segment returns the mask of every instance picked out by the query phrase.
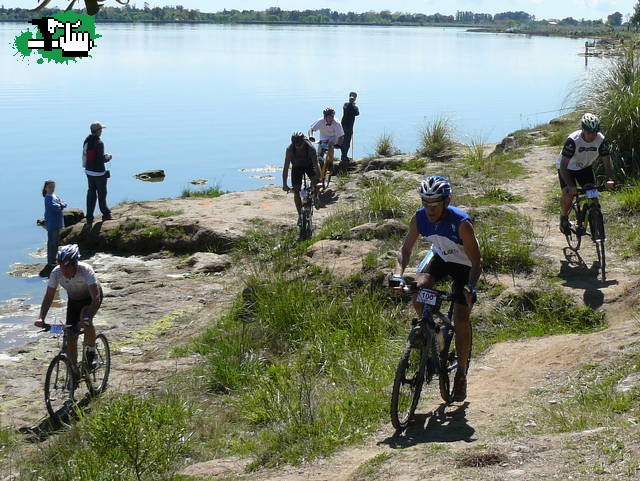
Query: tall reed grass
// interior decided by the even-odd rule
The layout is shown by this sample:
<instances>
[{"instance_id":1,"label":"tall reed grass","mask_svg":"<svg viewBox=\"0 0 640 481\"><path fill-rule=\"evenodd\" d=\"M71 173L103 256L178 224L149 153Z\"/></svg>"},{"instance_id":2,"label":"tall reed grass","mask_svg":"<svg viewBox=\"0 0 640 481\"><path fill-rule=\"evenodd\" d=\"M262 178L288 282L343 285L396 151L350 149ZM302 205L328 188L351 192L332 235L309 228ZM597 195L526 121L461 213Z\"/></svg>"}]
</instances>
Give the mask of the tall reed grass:
<instances>
[{"instance_id":1,"label":"tall reed grass","mask_svg":"<svg viewBox=\"0 0 640 481\"><path fill-rule=\"evenodd\" d=\"M418 148L417 153L421 156L427 157L434 160L445 160L453 156L455 149L455 143L453 137L453 129L449 120L445 118L439 118L427 123L418 131Z\"/></svg>"}]
</instances>

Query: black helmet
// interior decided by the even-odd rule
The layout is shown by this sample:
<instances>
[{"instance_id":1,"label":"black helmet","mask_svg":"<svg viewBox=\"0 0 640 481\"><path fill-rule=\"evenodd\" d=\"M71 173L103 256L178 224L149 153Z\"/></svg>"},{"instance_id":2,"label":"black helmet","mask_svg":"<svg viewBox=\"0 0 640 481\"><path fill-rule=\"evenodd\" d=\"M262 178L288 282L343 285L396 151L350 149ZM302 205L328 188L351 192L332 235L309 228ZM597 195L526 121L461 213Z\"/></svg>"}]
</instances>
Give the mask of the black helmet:
<instances>
[{"instance_id":1,"label":"black helmet","mask_svg":"<svg viewBox=\"0 0 640 481\"><path fill-rule=\"evenodd\" d=\"M331 116L335 115L335 110L332 108L328 107L323 110L323 116L326 116L331 115Z\"/></svg>"},{"instance_id":2,"label":"black helmet","mask_svg":"<svg viewBox=\"0 0 640 481\"><path fill-rule=\"evenodd\" d=\"M295 131L291 136L291 140L292 144L297 145L299 145L304 141L305 137L304 133L303 133L299 131Z\"/></svg>"}]
</instances>

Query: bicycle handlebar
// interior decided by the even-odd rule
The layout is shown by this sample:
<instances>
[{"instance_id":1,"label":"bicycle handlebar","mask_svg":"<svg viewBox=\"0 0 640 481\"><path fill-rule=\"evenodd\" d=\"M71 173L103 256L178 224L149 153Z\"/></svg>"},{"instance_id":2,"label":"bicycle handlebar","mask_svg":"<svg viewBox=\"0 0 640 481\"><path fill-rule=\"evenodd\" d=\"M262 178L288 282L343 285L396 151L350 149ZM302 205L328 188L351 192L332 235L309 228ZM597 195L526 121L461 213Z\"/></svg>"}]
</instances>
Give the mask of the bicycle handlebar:
<instances>
[{"instance_id":1,"label":"bicycle handlebar","mask_svg":"<svg viewBox=\"0 0 640 481\"><path fill-rule=\"evenodd\" d=\"M431 288L426 288L418 287L417 281L414 281L409 283L405 283L404 287L402 287L403 292L411 293L415 293L420 291L420 289L427 289L430 291L437 293L437 295L441 300L445 301L449 300L453 298L453 293L439 290ZM401 280L396 278L390 278L389 281L389 287L397 289L397 288L401 287Z\"/></svg>"}]
</instances>

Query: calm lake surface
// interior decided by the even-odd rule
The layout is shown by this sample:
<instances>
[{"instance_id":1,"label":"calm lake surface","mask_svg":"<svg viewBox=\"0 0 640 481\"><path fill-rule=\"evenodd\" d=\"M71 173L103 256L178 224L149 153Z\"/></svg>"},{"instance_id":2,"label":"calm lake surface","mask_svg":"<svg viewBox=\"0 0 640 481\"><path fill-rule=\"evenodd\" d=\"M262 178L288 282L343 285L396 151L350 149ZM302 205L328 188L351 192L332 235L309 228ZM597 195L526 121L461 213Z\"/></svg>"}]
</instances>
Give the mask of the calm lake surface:
<instances>
[{"instance_id":1,"label":"calm lake surface","mask_svg":"<svg viewBox=\"0 0 640 481\"><path fill-rule=\"evenodd\" d=\"M86 179L80 164L81 147L91 121L99 120L108 126L102 135L107 151L113 153L108 199L110 206L125 200L142 200L179 195L192 179L205 178L227 190L247 190L273 181L251 178L262 173L240 173L240 169L280 165L291 131L306 130L327 105L339 111L350 89L358 91L361 114L355 125L355 157L372 153L377 136L388 131L402 151L414 151L418 130L425 121L443 115L452 120L462 141L480 138L488 142L498 141L511 131L544 122L558 115L575 86L599 63L579 57L585 40L465 32L461 29L310 26L258 26L98 24L97 31L101 36L91 58L67 65L42 64L13 55L12 40L29 26L25 23L0 23L0 217L2 221L0 248L0 304L10 298L28 298L39 304L46 284L40 279L16 279L5 274L12 263L42 261L31 254L46 244L46 232L34 224L43 214L42 183L48 177L57 181L57 194L72 207L85 208ZM0 310L0 351L16 339L6 333L21 329L32 315L20 317ZM163 183L142 183L132 175L155 167L164 169L168 176Z\"/></svg>"}]
</instances>

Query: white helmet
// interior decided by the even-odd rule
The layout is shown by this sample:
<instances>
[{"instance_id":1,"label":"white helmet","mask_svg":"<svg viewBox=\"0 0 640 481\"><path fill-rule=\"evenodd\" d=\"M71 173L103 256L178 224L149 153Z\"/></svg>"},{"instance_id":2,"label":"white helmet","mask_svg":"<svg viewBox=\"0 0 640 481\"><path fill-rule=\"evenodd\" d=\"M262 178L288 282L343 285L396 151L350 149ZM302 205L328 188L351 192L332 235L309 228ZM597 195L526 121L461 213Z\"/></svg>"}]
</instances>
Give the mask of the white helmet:
<instances>
[{"instance_id":1,"label":"white helmet","mask_svg":"<svg viewBox=\"0 0 640 481\"><path fill-rule=\"evenodd\" d=\"M589 113L585 113L581 120L581 128L589 132L598 132L600 128L600 122L597 116L593 114Z\"/></svg>"},{"instance_id":2,"label":"white helmet","mask_svg":"<svg viewBox=\"0 0 640 481\"><path fill-rule=\"evenodd\" d=\"M422 181L418 190L423 199L445 198L451 196L451 186L447 178L440 176L429 176Z\"/></svg>"}]
</instances>

